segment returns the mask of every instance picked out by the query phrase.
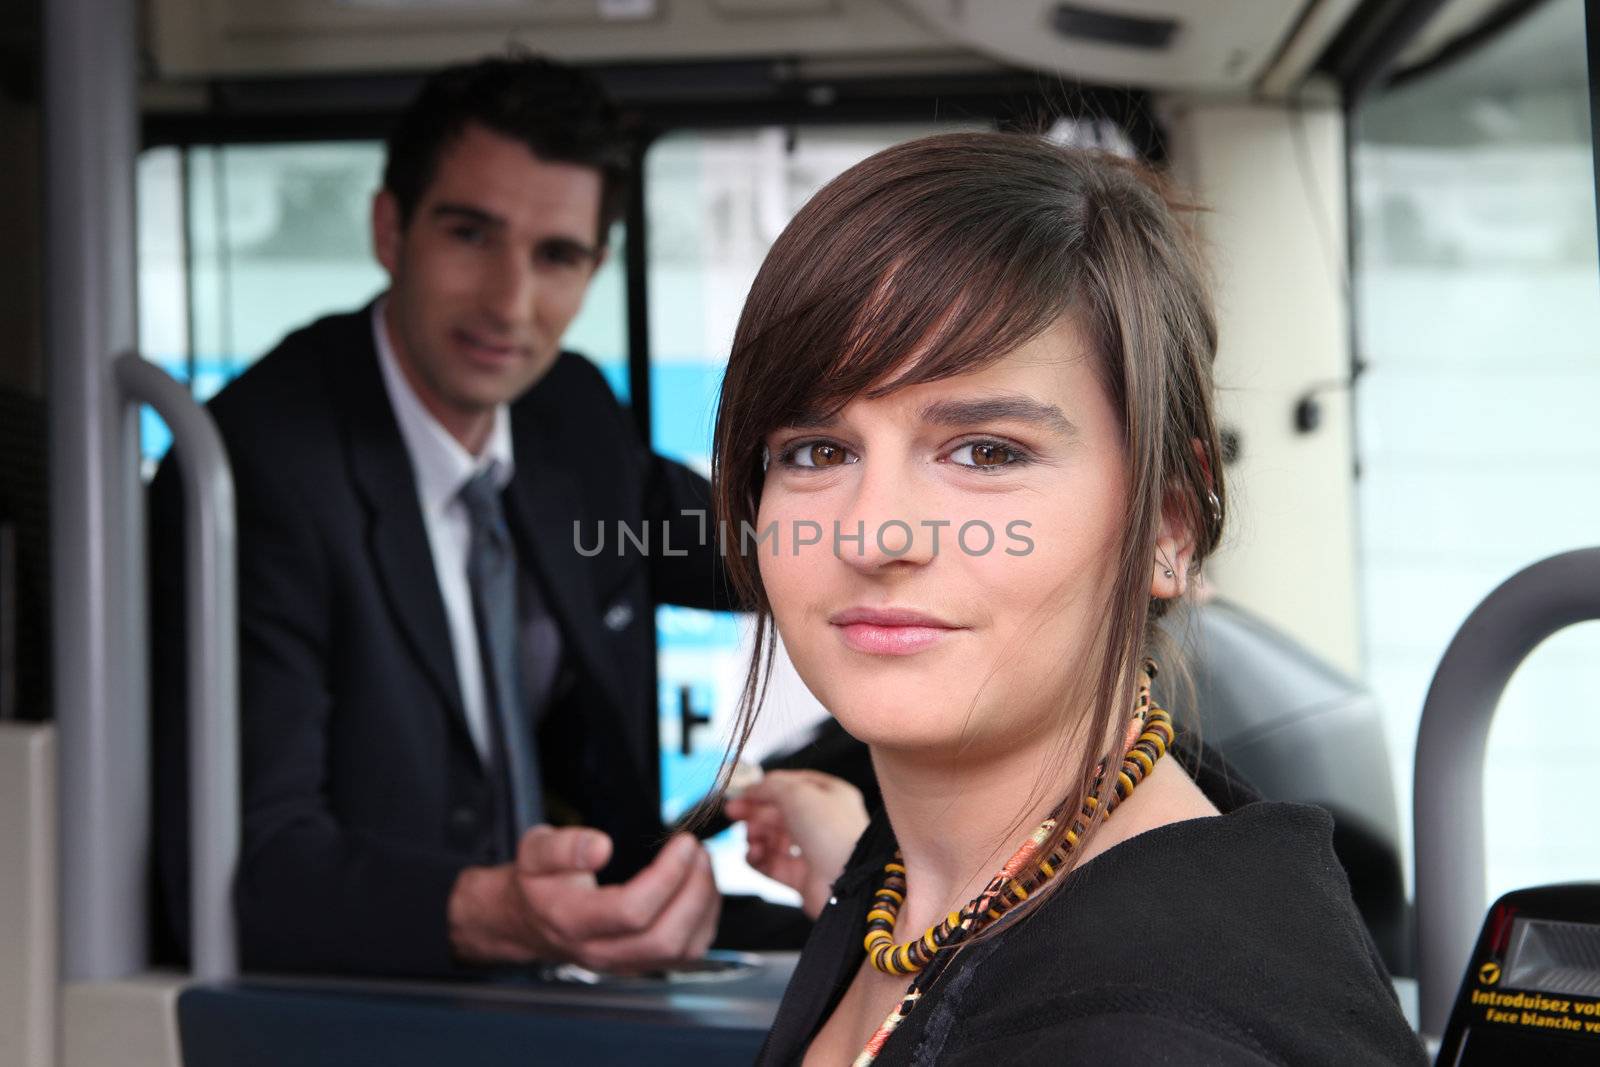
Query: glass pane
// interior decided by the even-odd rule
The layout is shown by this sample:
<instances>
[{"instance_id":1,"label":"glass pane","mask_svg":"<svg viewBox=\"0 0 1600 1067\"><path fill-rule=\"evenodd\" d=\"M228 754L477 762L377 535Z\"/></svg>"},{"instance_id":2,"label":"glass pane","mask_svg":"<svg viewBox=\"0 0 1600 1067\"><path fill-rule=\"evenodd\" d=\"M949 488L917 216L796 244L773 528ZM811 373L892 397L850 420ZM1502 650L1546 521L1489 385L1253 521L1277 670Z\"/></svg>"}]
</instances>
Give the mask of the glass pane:
<instances>
[{"instance_id":1,"label":"glass pane","mask_svg":"<svg viewBox=\"0 0 1600 1067\"><path fill-rule=\"evenodd\" d=\"M183 154L176 148L157 148L141 154L137 167L137 283L139 346L141 354L183 383L189 380L188 298L185 260ZM146 406L141 411L141 450L146 466L152 468L170 447L170 431L154 410Z\"/></svg>"},{"instance_id":2,"label":"glass pane","mask_svg":"<svg viewBox=\"0 0 1600 1067\"><path fill-rule=\"evenodd\" d=\"M1600 498L1587 489L1599 460L1600 312L1593 163L1582 0L1551 0L1470 56L1373 100L1360 115L1352 162L1358 239L1355 277L1359 346L1368 367L1357 391L1365 651L1369 679L1387 709L1405 831L1409 837L1414 735L1428 683L1447 644L1470 610L1502 580L1539 558L1600 540ZM1593 834L1575 834L1567 816L1600 804L1600 729L1573 709L1600 687L1600 626L1589 624L1560 633L1530 659L1505 694L1491 737L1486 768L1488 891L1594 875Z\"/></svg>"},{"instance_id":3,"label":"glass pane","mask_svg":"<svg viewBox=\"0 0 1600 1067\"><path fill-rule=\"evenodd\" d=\"M771 127L711 132L689 131L662 138L647 155L652 426L655 449L708 473L716 398L740 310L765 253L799 207L830 179L878 150L911 137L964 127L947 126ZM663 813L671 819L708 792L729 734L750 653L748 628L734 617L667 606L659 609ZM827 716L781 654L768 700L745 758L753 761L787 747ZM743 837L737 828L711 842L719 885L727 892L759 892L778 900L795 898L743 864ZM711 716L709 724L696 728L684 755L681 709L686 698L695 712Z\"/></svg>"},{"instance_id":4,"label":"glass pane","mask_svg":"<svg viewBox=\"0 0 1600 1067\"><path fill-rule=\"evenodd\" d=\"M383 289L387 280L371 253L370 202L382 167L382 145L374 142L235 146L195 150L191 157L192 284L195 315L195 395L204 401L292 330L326 314L357 308Z\"/></svg>"}]
</instances>

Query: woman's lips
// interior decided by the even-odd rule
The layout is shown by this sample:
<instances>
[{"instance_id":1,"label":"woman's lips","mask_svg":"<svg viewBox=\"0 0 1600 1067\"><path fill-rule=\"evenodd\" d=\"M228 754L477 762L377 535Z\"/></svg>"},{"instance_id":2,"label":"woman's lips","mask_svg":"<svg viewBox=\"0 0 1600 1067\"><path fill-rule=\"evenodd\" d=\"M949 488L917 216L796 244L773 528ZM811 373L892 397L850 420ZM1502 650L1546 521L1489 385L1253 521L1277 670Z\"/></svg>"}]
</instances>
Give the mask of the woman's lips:
<instances>
[{"instance_id":1,"label":"woman's lips","mask_svg":"<svg viewBox=\"0 0 1600 1067\"><path fill-rule=\"evenodd\" d=\"M960 629L932 616L904 609L851 609L835 614L829 620L836 628L847 646L863 653L878 655L910 655L931 647Z\"/></svg>"},{"instance_id":2,"label":"woman's lips","mask_svg":"<svg viewBox=\"0 0 1600 1067\"><path fill-rule=\"evenodd\" d=\"M888 626L865 623L851 623L837 627L846 645L859 652L880 655L909 655L925 650L956 631L952 628L929 626Z\"/></svg>"}]
</instances>

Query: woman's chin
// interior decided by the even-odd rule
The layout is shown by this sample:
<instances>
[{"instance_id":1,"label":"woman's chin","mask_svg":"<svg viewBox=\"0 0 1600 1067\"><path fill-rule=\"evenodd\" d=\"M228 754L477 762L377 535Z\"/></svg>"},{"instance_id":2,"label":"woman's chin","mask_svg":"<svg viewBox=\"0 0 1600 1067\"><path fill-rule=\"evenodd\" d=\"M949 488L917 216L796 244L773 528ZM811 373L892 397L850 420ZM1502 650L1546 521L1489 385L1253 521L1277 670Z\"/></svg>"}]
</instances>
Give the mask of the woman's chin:
<instances>
[{"instance_id":1,"label":"woman's chin","mask_svg":"<svg viewBox=\"0 0 1600 1067\"><path fill-rule=\"evenodd\" d=\"M942 707L934 700L920 701L910 699L903 693L882 701L868 701L858 693L830 709L844 730L858 740L876 749L936 752L943 748L956 749L971 740L969 715L965 708Z\"/></svg>"}]
</instances>

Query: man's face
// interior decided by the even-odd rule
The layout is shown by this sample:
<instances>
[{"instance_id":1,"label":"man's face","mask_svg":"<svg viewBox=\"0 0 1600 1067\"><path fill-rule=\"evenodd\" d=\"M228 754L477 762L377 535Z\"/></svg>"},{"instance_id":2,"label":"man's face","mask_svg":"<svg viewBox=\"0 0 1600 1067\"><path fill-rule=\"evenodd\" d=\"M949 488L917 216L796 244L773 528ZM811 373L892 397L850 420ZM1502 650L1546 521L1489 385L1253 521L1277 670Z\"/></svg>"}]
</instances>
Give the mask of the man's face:
<instances>
[{"instance_id":1,"label":"man's face","mask_svg":"<svg viewBox=\"0 0 1600 1067\"><path fill-rule=\"evenodd\" d=\"M402 225L396 199L385 189L374 199L374 249L392 281L385 319L398 362L424 405L469 451L481 446L494 406L515 399L538 381L554 363L563 334L577 312L603 252L597 231L603 178L595 167L542 161L519 142L471 124L441 152L435 173L408 223Z\"/></svg>"}]
</instances>

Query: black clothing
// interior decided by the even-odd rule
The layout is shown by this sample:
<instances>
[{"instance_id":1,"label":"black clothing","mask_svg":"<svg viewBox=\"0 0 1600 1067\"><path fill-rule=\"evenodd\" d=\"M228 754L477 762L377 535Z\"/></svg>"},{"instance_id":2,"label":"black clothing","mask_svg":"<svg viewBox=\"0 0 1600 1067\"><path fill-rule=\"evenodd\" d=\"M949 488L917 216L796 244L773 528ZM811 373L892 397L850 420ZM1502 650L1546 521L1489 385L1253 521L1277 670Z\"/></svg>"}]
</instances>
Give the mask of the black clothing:
<instances>
[{"instance_id":1,"label":"black clothing","mask_svg":"<svg viewBox=\"0 0 1600 1067\"><path fill-rule=\"evenodd\" d=\"M46 403L36 395L0 386L0 606L10 597L11 614L0 611L0 720L48 721L53 718L51 703L50 533Z\"/></svg>"},{"instance_id":2,"label":"black clothing","mask_svg":"<svg viewBox=\"0 0 1600 1067\"><path fill-rule=\"evenodd\" d=\"M243 837L235 894L241 960L248 969L427 975L453 974L445 902L463 867L508 859L504 776L485 769L467 727L448 627L409 457L382 380L369 310L326 318L291 335L210 402L232 464L238 517ZM658 601L708 608L730 606L715 546L702 540L700 520L682 510L710 508L705 479L648 451L595 366L564 353L539 383L510 406L515 475L502 495L516 553L559 626L564 655L538 730L547 809L608 832L616 846L605 880L629 877L651 859L661 844L654 609ZM166 919L181 945L187 937L187 825L181 493L171 461L152 485L157 854ZM618 521L656 533L668 522L674 553L577 552L574 523L592 545L600 522L613 539Z\"/></svg>"},{"instance_id":3,"label":"black clothing","mask_svg":"<svg viewBox=\"0 0 1600 1067\"><path fill-rule=\"evenodd\" d=\"M1331 819L1317 807L1256 801L1238 781L1220 781L1202 766L1196 780L1225 814L1162 826L1119 844L1066 875L1067 883L1038 907L1008 915L999 934L956 952L882 1049L877 1065L972 1064L1180 1065L1187 1067L1426 1064L1422 1048L1407 1025L1330 846ZM806 945L759 1063L796 1064L862 964L867 905L895 848L891 827L881 812L867 829Z\"/></svg>"}]
</instances>

